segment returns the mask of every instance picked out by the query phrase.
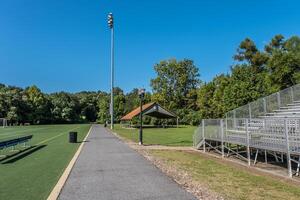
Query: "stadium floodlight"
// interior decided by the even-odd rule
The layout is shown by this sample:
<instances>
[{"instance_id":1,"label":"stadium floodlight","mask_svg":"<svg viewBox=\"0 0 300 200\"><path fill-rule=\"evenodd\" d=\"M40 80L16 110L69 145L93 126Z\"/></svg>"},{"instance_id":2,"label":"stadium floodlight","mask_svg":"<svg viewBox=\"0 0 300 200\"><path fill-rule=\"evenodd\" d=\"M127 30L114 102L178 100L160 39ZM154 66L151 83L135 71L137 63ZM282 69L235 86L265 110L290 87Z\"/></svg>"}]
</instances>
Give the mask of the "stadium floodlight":
<instances>
[{"instance_id":1,"label":"stadium floodlight","mask_svg":"<svg viewBox=\"0 0 300 200\"><path fill-rule=\"evenodd\" d=\"M111 124L111 129L113 129L114 125L114 96L113 92L114 84L114 24L113 15L114 14L110 13L108 15L108 25L111 31L111 97L110 106Z\"/></svg>"},{"instance_id":2,"label":"stadium floodlight","mask_svg":"<svg viewBox=\"0 0 300 200\"><path fill-rule=\"evenodd\" d=\"M139 145L143 145L143 131L142 126L143 124L142 111L143 102L145 94L145 90L146 89L143 88L139 89L138 93L140 100L140 123L139 138Z\"/></svg>"},{"instance_id":3,"label":"stadium floodlight","mask_svg":"<svg viewBox=\"0 0 300 200\"><path fill-rule=\"evenodd\" d=\"M111 28L112 30L113 26L113 15L114 14L110 13L108 15L108 22L109 28Z\"/></svg>"}]
</instances>

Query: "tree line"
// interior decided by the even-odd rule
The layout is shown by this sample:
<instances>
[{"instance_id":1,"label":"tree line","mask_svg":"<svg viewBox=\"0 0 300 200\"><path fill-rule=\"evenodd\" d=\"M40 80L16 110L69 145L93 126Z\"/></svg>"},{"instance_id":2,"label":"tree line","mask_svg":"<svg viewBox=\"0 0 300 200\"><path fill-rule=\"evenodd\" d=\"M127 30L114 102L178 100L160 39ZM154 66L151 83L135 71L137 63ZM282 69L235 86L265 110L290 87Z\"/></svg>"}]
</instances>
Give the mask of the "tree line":
<instances>
[{"instance_id":1,"label":"tree line","mask_svg":"<svg viewBox=\"0 0 300 200\"><path fill-rule=\"evenodd\" d=\"M145 103L155 101L174 112L178 115L181 123L186 124L198 124L201 119L206 118L219 118L224 117L225 113L235 108L246 104L259 98L270 94L300 82L300 39L297 35L286 39L281 35L276 35L271 40L263 49L259 49L251 39L247 38L242 41L238 47L236 52L233 56L234 63L230 69L230 73L223 73L218 75L208 82L201 81L199 69L192 60L188 59L178 60L174 59L166 60L160 62L154 66L156 77L151 80L150 84L152 89L152 93L147 92L145 98ZM36 86L24 88L0 84L0 118L6 118L12 123L28 123L37 124L58 123L103 122L109 119L109 110L110 94L102 91L93 92L89 91L74 93L61 92L49 94L44 93ZM126 94L121 88L116 87L114 90L114 106L116 122L119 122L121 117L139 105L138 89L134 89ZM147 118L146 123L162 123L160 120Z\"/></svg>"},{"instance_id":2,"label":"tree line","mask_svg":"<svg viewBox=\"0 0 300 200\"><path fill-rule=\"evenodd\" d=\"M31 86L24 89L19 87L11 86L7 86L3 84L0 84L0 118L6 118L12 124L21 124L25 123L38 124L65 123L75 123L94 122L98 121L102 123L109 119L109 108L110 94L102 91L93 92L89 91L84 91L76 93L59 92L50 94L43 93L37 86ZM123 115L135 108L139 104L138 89L134 89L126 95L120 88L114 88L114 105L116 121L118 122ZM147 92L145 100L146 102L150 101L149 94Z\"/></svg>"}]
</instances>

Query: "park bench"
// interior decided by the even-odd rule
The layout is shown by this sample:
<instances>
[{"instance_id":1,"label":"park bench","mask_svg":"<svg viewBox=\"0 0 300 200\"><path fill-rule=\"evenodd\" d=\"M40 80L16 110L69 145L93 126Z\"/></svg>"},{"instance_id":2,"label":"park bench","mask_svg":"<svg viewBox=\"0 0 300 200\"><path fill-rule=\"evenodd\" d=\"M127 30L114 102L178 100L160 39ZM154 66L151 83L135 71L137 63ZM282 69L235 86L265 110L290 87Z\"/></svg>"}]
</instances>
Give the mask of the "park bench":
<instances>
[{"instance_id":1,"label":"park bench","mask_svg":"<svg viewBox=\"0 0 300 200\"><path fill-rule=\"evenodd\" d=\"M0 150L7 149L5 148L13 147L13 148L18 145L20 144L24 144L25 147L26 143L27 142L32 139L33 135L27 135L29 136L25 136L17 138L7 140L3 141L0 141Z\"/></svg>"}]
</instances>

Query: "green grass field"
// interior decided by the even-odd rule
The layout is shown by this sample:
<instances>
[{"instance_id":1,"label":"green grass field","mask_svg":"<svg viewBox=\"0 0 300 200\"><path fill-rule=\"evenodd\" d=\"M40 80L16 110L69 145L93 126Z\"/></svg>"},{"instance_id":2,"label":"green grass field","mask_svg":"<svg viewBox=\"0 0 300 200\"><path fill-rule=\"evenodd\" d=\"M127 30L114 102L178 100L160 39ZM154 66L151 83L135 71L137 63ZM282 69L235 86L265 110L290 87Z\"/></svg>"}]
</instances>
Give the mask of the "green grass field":
<instances>
[{"instance_id":1,"label":"green grass field","mask_svg":"<svg viewBox=\"0 0 300 200\"><path fill-rule=\"evenodd\" d=\"M33 147L22 152L1 151L0 154L9 154L16 153L17 155L4 159L0 158L0 199L3 200L28 200L39 200L46 199L75 153L81 142L86 135L91 125L43 125L41 126L16 127L0 128L0 140L5 140L11 138L32 134L33 138L29 144ZM79 143L73 144L68 143L68 131L77 131Z\"/></svg>"},{"instance_id":2,"label":"green grass field","mask_svg":"<svg viewBox=\"0 0 300 200\"><path fill-rule=\"evenodd\" d=\"M193 138L194 130L197 128L193 126L181 126L178 128L144 128L143 131L143 140L145 145L156 145L177 146L192 146L193 142ZM120 135L120 136L138 143L139 132L139 129L134 129L122 128L121 125L115 125L114 132L115 132Z\"/></svg>"},{"instance_id":3,"label":"green grass field","mask_svg":"<svg viewBox=\"0 0 300 200\"><path fill-rule=\"evenodd\" d=\"M209 188L210 190L222 195L225 199L232 200L239 200L243 199L256 200L298 200L300 196L300 190L299 186L276 179L269 176L258 175L249 172L245 169L241 169L239 168L215 159L209 158L195 153L178 151L164 150L151 150L150 153L154 156L164 160L169 165L183 170L191 176L193 180Z\"/></svg>"}]
</instances>

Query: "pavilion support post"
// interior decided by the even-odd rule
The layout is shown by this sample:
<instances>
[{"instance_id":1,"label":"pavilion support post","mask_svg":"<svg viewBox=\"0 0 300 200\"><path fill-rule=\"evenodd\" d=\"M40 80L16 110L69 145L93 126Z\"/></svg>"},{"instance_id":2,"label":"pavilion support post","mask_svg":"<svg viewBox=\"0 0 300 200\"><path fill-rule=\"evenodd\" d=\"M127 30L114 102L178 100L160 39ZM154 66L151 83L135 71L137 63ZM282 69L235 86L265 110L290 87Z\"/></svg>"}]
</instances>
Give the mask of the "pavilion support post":
<instances>
[{"instance_id":1,"label":"pavilion support post","mask_svg":"<svg viewBox=\"0 0 300 200\"><path fill-rule=\"evenodd\" d=\"M246 130L247 142L247 157L249 167L251 164L251 159L250 155L251 157L250 152L250 137L248 127L248 119L246 119L246 128L245 126Z\"/></svg>"},{"instance_id":2,"label":"pavilion support post","mask_svg":"<svg viewBox=\"0 0 300 200\"><path fill-rule=\"evenodd\" d=\"M292 175L291 161L290 152L289 141L288 128L288 124L286 119L284 120L285 132L286 145L287 161L288 175L291 179Z\"/></svg>"}]
</instances>

